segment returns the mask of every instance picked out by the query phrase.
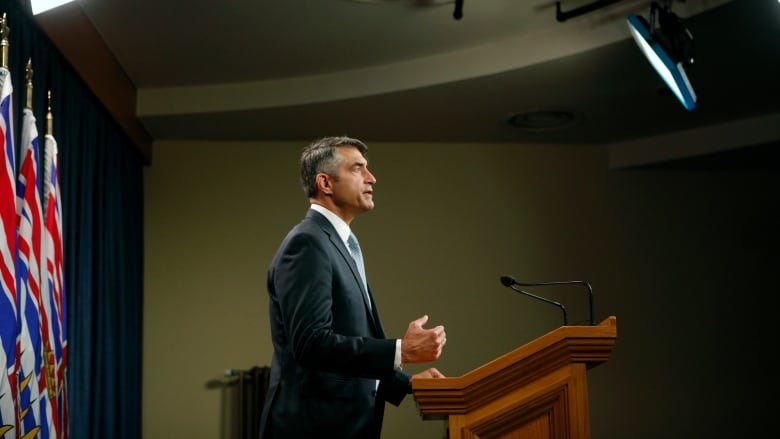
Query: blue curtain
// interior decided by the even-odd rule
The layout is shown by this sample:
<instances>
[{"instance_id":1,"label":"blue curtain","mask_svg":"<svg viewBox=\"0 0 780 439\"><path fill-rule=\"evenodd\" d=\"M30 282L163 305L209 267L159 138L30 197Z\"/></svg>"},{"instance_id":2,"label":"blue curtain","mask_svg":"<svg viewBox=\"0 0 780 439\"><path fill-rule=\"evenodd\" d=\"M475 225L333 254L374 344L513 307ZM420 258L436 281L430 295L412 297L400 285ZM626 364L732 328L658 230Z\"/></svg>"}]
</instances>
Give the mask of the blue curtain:
<instances>
[{"instance_id":1,"label":"blue curtain","mask_svg":"<svg viewBox=\"0 0 780 439\"><path fill-rule=\"evenodd\" d=\"M143 271L143 185L142 176L145 159L33 19L26 3L18 0L0 0L10 28L9 68L14 89L15 129L17 155L26 93L25 67L30 59L33 67L33 108L41 138L46 132L47 91L52 91L53 134L58 143L60 180L63 216L65 279L69 357L67 376L70 434L71 438L141 438L141 426Z\"/></svg>"}]
</instances>

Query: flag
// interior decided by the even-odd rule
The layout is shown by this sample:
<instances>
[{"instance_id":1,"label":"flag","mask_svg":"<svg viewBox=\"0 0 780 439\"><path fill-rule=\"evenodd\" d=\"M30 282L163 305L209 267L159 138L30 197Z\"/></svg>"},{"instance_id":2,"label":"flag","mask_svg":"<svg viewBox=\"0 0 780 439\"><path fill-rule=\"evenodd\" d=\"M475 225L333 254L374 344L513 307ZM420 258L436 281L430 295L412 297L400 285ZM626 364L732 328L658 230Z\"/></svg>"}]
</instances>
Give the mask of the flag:
<instances>
[{"instance_id":1,"label":"flag","mask_svg":"<svg viewBox=\"0 0 780 439\"><path fill-rule=\"evenodd\" d=\"M0 166L0 439L14 439L18 432L18 418L16 368L16 350L19 331L18 306L15 273L16 243L16 199L14 191L15 169L15 154L13 128L12 86L10 73L5 67L0 67L0 146L3 156L3 162Z\"/></svg>"},{"instance_id":2,"label":"flag","mask_svg":"<svg viewBox=\"0 0 780 439\"><path fill-rule=\"evenodd\" d=\"M45 383L44 336L42 329L48 326L47 316L41 302L41 283L40 266L42 247L43 220L39 192L38 167L39 159L38 136L35 118L31 109L25 108L23 112L23 119L20 152L21 164L17 180L17 259L16 272L21 328L18 383L19 389L18 401L20 413L20 423L19 428L21 437L37 437L48 438L49 425L46 421L48 400Z\"/></svg>"},{"instance_id":3,"label":"flag","mask_svg":"<svg viewBox=\"0 0 780 439\"><path fill-rule=\"evenodd\" d=\"M66 379L68 343L66 325L66 311L63 257L62 222L62 213L59 183L57 142L52 134L46 134L45 139L44 181L45 221L46 289L47 294L46 302L47 313L50 317L50 323L53 342L51 382L49 384L49 396L55 404L57 411L54 415L55 426L61 439L68 439L68 416Z\"/></svg>"},{"instance_id":4,"label":"flag","mask_svg":"<svg viewBox=\"0 0 780 439\"><path fill-rule=\"evenodd\" d=\"M0 377L0 438L13 439L16 432L16 411L15 396L7 373L3 373ZM7 359L5 349L0 348L0 364L6 365Z\"/></svg>"}]
</instances>

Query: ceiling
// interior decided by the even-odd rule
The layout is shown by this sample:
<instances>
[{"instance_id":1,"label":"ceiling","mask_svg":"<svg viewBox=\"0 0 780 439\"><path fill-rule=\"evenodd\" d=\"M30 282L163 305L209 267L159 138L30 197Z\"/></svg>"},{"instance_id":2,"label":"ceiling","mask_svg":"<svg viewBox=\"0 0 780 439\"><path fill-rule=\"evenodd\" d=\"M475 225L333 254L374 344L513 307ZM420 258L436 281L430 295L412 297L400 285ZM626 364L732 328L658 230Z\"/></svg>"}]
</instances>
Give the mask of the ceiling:
<instances>
[{"instance_id":1,"label":"ceiling","mask_svg":"<svg viewBox=\"0 0 780 439\"><path fill-rule=\"evenodd\" d=\"M649 0L568 0L559 2L562 13L574 13L594 3L606 6L559 22L554 0L463 0L462 18L455 20L453 0L199 0L177 1L141 0L77 0L75 5L55 9L38 18L44 27L65 20L74 7L81 11L126 75L133 90L133 114L151 140L310 140L326 135L347 134L370 142L383 141L552 143L609 145L617 164L636 165L745 147L776 145L780 136L780 3L776 0L674 0L672 7L694 36L696 56L687 73L698 98L697 108L688 112L667 89L631 39L625 18L630 12L648 16ZM519 128L506 123L511 115L528 112L531 128ZM55 43L69 37L50 32ZM68 23L70 38L80 33ZM561 121L563 127L547 127Z\"/></svg>"}]
</instances>

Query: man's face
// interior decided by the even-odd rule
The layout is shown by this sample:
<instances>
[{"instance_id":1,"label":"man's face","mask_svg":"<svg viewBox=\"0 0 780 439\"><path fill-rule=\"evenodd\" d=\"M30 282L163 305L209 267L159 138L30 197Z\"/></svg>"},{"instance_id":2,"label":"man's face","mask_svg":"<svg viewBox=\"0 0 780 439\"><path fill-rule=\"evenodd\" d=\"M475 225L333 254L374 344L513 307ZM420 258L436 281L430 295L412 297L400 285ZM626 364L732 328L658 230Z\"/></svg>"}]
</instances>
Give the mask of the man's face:
<instances>
[{"instance_id":1,"label":"man's face","mask_svg":"<svg viewBox=\"0 0 780 439\"><path fill-rule=\"evenodd\" d=\"M376 182L375 178L367 168L367 161L357 148L351 147L338 147L337 154L342 158L337 171L338 179L332 179L333 190L332 199L335 206L342 214L345 220L350 220L360 213L373 209L374 205L373 196L373 186Z\"/></svg>"}]
</instances>

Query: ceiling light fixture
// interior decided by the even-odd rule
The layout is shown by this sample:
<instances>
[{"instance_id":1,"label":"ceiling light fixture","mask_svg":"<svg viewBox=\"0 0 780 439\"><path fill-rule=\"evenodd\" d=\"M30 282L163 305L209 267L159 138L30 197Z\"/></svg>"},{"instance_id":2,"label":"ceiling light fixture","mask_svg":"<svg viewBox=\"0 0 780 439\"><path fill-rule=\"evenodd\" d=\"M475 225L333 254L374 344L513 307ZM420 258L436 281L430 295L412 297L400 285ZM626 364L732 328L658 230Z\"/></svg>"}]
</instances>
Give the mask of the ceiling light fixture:
<instances>
[{"instance_id":1,"label":"ceiling light fixture","mask_svg":"<svg viewBox=\"0 0 780 439\"><path fill-rule=\"evenodd\" d=\"M73 1L71 0L30 0L31 7L33 15L36 15L51 9L55 8L64 4Z\"/></svg>"},{"instance_id":2,"label":"ceiling light fixture","mask_svg":"<svg viewBox=\"0 0 780 439\"><path fill-rule=\"evenodd\" d=\"M464 0L455 0L454 3L455 3L454 7L453 18L456 20L460 20L463 16L463 6Z\"/></svg>"},{"instance_id":3,"label":"ceiling light fixture","mask_svg":"<svg viewBox=\"0 0 780 439\"><path fill-rule=\"evenodd\" d=\"M662 7L655 1L651 2L650 18L649 23L644 17L631 13L627 18L627 22L635 41L654 68L685 108L690 111L696 107L696 95L686 74L685 66L693 63L693 38L690 32L678 17L670 11L670 0ZM657 15L659 27L654 27Z\"/></svg>"}]
</instances>

